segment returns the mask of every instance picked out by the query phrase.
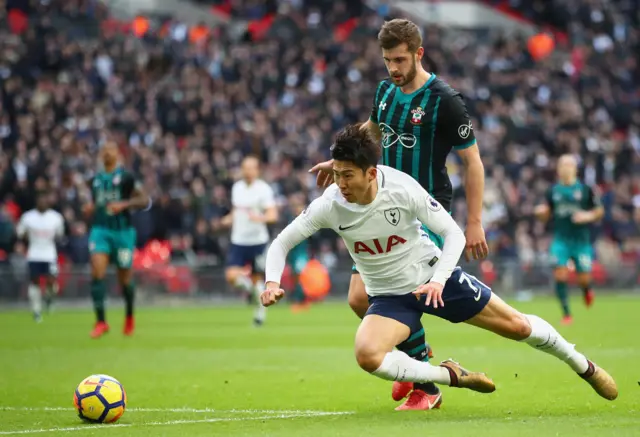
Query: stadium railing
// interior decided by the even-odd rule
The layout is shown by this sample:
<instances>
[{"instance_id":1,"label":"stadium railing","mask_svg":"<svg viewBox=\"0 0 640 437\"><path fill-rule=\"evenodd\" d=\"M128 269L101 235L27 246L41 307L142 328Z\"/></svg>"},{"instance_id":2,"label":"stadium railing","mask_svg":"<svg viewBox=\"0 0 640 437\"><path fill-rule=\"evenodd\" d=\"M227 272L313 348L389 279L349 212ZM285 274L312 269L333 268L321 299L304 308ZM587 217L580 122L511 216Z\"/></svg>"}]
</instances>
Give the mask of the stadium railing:
<instances>
[{"instance_id":1,"label":"stadium railing","mask_svg":"<svg viewBox=\"0 0 640 437\"><path fill-rule=\"evenodd\" d=\"M161 266L136 270L136 284L140 303L151 303L168 298L175 300L208 299L214 301L240 299L240 295L236 293L226 284L223 266L200 267L174 263ZM536 295L553 293L553 271L549 265L539 264L527 265L512 259L512 261L493 261L462 263L463 268L491 287L501 295L523 298ZM607 265L595 263L593 275L594 286L597 291L623 293L640 292L640 268L635 262ZM29 278L26 263L0 266L0 301L6 304L26 301ZM62 266L58 279L60 286L60 299L69 301L89 299L90 279L90 266ZM344 299L347 293L351 272L351 263L343 260L330 273L332 286L329 298ZM114 271L109 271L107 277L109 293L113 296L119 296L120 292ZM291 277L283 280L284 289L291 288ZM575 284L575 273L571 269L570 280Z\"/></svg>"}]
</instances>

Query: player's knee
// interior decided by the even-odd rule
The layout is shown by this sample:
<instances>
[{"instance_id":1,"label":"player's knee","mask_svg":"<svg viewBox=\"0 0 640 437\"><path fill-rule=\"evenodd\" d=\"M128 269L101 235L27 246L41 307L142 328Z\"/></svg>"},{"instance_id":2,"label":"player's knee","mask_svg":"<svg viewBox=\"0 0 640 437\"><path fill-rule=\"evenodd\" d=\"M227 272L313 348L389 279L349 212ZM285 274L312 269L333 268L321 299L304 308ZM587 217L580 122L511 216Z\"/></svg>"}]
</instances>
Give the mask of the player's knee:
<instances>
[{"instance_id":1,"label":"player's knee","mask_svg":"<svg viewBox=\"0 0 640 437\"><path fill-rule=\"evenodd\" d=\"M106 269L94 264L91 271L92 277L95 280L102 280L105 278L106 274Z\"/></svg>"},{"instance_id":2,"label":"player's knee","mask_svg":"<svg viewBox=\"0 0 640 437\"><path fill-rule=\"evenodd\" d=\"M359 345L356 345L355 353L358 364L361 368L367 372L371 373L377 370L381 365L385 355L385 352L380 350L374 346L370 344L363 344Z\"/></svg>"},{"instance_id":3,"label":"player's knee","mask_svg":"<svg viewBox=\"0 0 640 437\"><path fill-rule=\"evenodd\" d=\"M565 267L561 267L556 269L555 272L554 277L555 275L555 280L561 282L566 282L568 278L568 272L566 268Z\"/></svg>"},{"instance_id":4,"label":"player's knee","mask_svg":"<svg viewBox=\"0 0 640 437\"><path fill-rule=\"evenodd\" d=\"M523 340L527 338L531 335L532 329L528 320L524 314L517 312L511 317L511 319L509 322L510 331L512 339L519 341Z\"/></svg>"},{"instance_id":5,"label":"player's knee","mask_svg":"<svg viewBox=\"0 0 640 437\"><path fill-rule=\"evenodd\" d=\"M238 275L238 270L235 268L227 268L225 271L225 277L227 282L233 284L235 281Z\"/></svg>"}]
</instances>

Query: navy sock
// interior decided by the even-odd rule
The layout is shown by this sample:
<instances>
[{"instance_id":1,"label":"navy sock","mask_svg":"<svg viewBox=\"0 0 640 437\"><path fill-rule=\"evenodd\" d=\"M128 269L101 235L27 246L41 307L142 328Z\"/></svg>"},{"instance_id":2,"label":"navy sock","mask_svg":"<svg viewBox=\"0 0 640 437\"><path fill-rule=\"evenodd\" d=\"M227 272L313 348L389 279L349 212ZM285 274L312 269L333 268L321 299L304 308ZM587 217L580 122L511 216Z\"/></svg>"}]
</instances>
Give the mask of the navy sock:
<instances>
[{"instance_id":1,"label":"navy sock","mask_svg":"<svg viewBox=\"0 0 640 437\"><path fill-rule=\"evenodd\" d=\"M396 346L398 350L404 352L412 358L419 361L428 362L429 360L429 346L426 340L424 328L420 326L420 329L411 333L410 337L405 341ZM427 383L414 383L414 389L418 389L432 395L440 392L439 388L434 383L431 382Z\"/></svg>"},{"instance_id":2,"label":"navy sock","mask_svg":"<svg viewBox=\"0 0 640 437\"><path fill-rule=\"evenodd\" d=\"M105 306L104 308L106 293L106 285L102 279L93 279L91 283L91 294L92 298L97 321L100 322L105 322Z\"/></svg>"},{"instance_id":3,"label":"navy sock","mask_svg":"<svg viewBox=\"0 0 640 437\"><path fill-rule=\"evenodd\" d=\"M556 281L556 294L561 304L564 316L570 316L570 313L568 297L568 287L566 282Z\"/></svg>"}]
</instances>

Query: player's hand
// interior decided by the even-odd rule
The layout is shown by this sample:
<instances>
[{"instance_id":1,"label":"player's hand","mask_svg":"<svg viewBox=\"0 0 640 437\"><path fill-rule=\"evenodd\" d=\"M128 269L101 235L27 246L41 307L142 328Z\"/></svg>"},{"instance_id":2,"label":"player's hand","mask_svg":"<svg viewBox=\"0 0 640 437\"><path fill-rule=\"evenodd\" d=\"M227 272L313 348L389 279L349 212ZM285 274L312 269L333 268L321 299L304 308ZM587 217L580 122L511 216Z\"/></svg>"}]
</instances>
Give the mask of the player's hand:
<instances>
[{"instance_id":1,"label":"player's hand","mask_svg":"<svg viewBox=\"0 0 640 437\"><path fill-rule=\"evenodd\" d=\"M426 295L425 305L428 306L432 303L434 308L438 308L438 305L443 308L444 304L442 297L444 285L434 281L430 281L429 283L422 285L413 293L416 297L419 300L422 295Z\"/></svg>"},{"instance_id":2,"label":"player's hand","mask_svg":"<svg viewBox=\"0 0 640 437\"><path fill-rule=\"evenodd\" d=\"M308 171L311 173L317 173L317 178L316 182L318 187L325 188L329 186L333 183L333 159L317 164Z\"/></svg>"},{"instance_id":3,"label":"player's hand","mask_svg":"<svg viewBox=\"0 0 640 437\"><path fill-rule=\"evenodd\" d=\"M548 219L548 214L549 210L547 205L543 204L539 205L534 208L534 215L535 215L537 219L545 221Z\"/></svg>"},{"instance_id":4,"label":"player's hand","mask_svg":"<svg viewBox=\"0 0 640 437\"><path fill-rule=\"evenodd\" d=\"M89 217L92 215L93 215L95 208L93 203L85 203L84 205L83 203L81 210L83 214L85 217Z\"/></svg>"},{"instance_id":5,"label":"player's hand","mask_svg":"<svg viewBox=\"0 0 640 437\"><path fill-rule=\"evenodd\" d=\"M118 202L112 202L108 204L107 205L107 211L111 214L115 215L120 213L125 210L128 206L127 202L120 201Z\"/></svg>"},{"instance_id":6,"label":"player's hand","mask_svg":"<svg viewBox=\"0 0 640 437\"><path fill-rule=\"evenodd\" d=\"M466 239L465 256L466 260L470 261L472 257L474 260L483 259L487 257L489 250L486 240L484 229L480 223L472 223L467 225L465 235Z\"/></svg>"},{"instance_id":7,"label":"player's hand","mask_svg":"<svg viewBox=\"0 0 640 437\"><path fill-rule=\"evenodd\" d=\"M588 223L592 221L592 215L589 211L576 211L572 216L572 222L575 224L584 224Z\"/></svg>"},{"instance_id":8,"label":"player's hand","mask_svg":"<svg viewBox=\"0 0 640 437\"><path fill-rule=\"evenodd\" d=\"M260 299L263 306L267 307L272 305L278 302L284 295L284 290L280 288L268 288L260 294Z\"/></svg>"}]
</instances>

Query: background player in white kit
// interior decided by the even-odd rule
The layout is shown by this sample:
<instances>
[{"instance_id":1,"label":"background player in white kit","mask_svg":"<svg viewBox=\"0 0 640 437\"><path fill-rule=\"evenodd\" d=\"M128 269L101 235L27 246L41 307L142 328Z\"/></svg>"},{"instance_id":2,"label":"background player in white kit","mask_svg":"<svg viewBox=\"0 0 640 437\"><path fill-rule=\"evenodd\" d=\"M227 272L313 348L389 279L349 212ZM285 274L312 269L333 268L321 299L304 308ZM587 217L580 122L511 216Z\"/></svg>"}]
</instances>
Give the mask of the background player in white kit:
<instances>
[{"instance_id":1,"label":"background player in white kit","mask_svg":"<svg viewBox=\"0 0 640 437\"><path fill-rule=\"evenodd\" d=\"M271 305L283 297L284 292L279 285L288 251L321 228L333 229L344 241L363 279L371 304L356 334L355 351L357 362L365 371L386 380L420 383L433 382L487 393L496 390L493 382L482 373L470 372L449 359L436 366L418 360L399 350L392 350L423 329L420 318L426 313L443 318L453 323L464 322L516 341L522 341L565 362L594 388L597 394L612 401L618 394L616 383L611 376L580 353L548 323L537 316L522 314L504 302L484 284L461 270L457 265L466 243L463 232L442 206L436 201L410 176L386 166L378 166L379 148L372 138L356 126L349 126L339 133L332 149L333 166L335 182L281 233L271 244L266 261L266 289L260 297L264 305ZM428 394L416 387L399 410L429 410L439 403L441 394ZM421 223L444 238L444 246L441 252L421 229Z\"/></svg>"},{"instance_id":2,"label":"background player in white kit","mask_svg":"<svg viewBox=\"0 0 640 437\"><path fill-rule=\"evenodd\" d=\"M256 157L251 156L244 158L241 166L242 178L233 185L231 197L232 207L231 213L222 219L223 225L231 226L231 243L227 257L226 279L228 283L248 293L258 303L254 317L254 323L259 326L265 321L266 309L260 302L259 295L262 290L265 252L269 237L268 224L275 223L278 219L278 213L275 202L273 190L267 183L259 178L259 162ZM251 273L247 274L248 267Z\"/></svg>"},{"instance_id":3,"label":"background player in white kit","mask_svg":"<svg viewBox=\"0 0 640 437\"><path fill-rule=\"evenodd\" d=\"M42 192L38 197L36 203L36 208L28 211L22 215L17 227L18 238L28 238L28 248L27 257L30 279L28 294L35 320L41 322L42 304L42 295L40 285L41 278L46 278L46 303L48 308L57 291L57 258L56 239L64 236L64 220L61 214L49 208L49 197Z\"/></svg>"}]
</instances>

